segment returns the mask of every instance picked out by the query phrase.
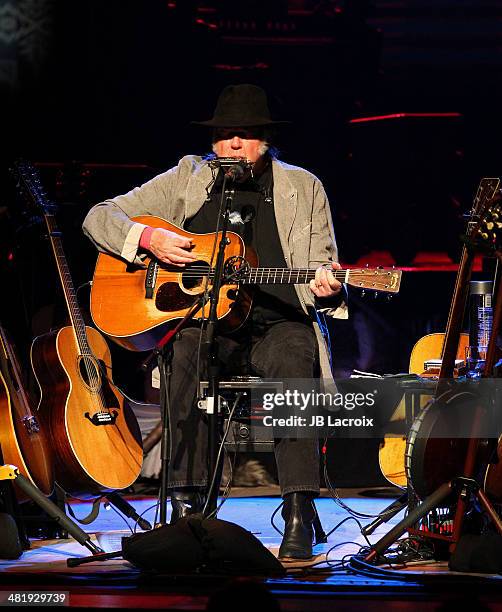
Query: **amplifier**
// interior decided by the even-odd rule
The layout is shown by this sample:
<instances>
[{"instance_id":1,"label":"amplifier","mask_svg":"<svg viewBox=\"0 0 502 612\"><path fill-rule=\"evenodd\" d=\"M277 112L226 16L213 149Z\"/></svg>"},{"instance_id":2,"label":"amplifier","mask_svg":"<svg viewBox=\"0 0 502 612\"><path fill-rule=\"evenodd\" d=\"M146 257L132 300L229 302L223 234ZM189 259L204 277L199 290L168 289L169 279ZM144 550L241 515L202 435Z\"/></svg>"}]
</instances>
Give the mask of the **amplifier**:
<instances>
[{"instance_id":1,"label":"amplifier","mask_svg":"<svg viewBox=\"0 0 502 612\"><path fill-rule=\"evenodd\" d=\"M245 376L237 376L219 383L220 405L224 416L223 423L223 432L228 427L228 417L235 403L235 408L225 444L226 449L233 452L272 452L274 447L273 432L272 427L263 425L263 417L270 412L264 410L261 399L266 392L277 393L282 391L282 381L264 381L261 377ZM199 389L199 408L205 411L205 398L207 397L208 381L201 381Z\"/></svg>"}]
</instances>

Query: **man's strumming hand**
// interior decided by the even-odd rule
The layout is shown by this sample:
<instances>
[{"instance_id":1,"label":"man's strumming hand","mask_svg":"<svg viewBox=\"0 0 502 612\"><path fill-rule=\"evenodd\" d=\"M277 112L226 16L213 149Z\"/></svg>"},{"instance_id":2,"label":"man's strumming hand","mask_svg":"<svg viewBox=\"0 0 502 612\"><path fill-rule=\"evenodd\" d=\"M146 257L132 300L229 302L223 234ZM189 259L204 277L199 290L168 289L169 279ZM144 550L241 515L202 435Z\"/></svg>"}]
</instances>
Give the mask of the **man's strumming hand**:
<instances>
[{"instance_id":1,"label":"man's strumming hand","mask_svg":"<svg viewBox=\"0 0 502 612\"><path fill-rule=\"evenodd\" d=\"M193 246L191 240L174 232L161 228L156 228L152 233L150 239L150 243L148 250L158 259L163 262L177 266L182 268L186 263L191 263L197 260L197 256L191 252Z\"/></svg>"}]
</instances>

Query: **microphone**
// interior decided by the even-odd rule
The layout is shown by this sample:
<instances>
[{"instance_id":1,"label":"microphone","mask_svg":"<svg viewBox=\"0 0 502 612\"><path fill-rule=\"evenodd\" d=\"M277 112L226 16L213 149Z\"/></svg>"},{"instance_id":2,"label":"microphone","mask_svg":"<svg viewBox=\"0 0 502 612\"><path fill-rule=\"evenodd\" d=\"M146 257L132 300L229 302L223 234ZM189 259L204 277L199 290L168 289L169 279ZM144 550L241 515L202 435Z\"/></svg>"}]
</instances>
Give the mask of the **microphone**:
<instances>
[{"instance_id":1,"label":"microphone","mask_svg":"<svg viewBox=\"0 0 502 612\"><path fill-rule=\"evenodd\" d=\"M243 178L247 170L251 169L252 165L246 158L220 157L209 161L209 166L212 168L222 168L227 179L233 181L237 181Z\"/></svg>"}]
</instances>

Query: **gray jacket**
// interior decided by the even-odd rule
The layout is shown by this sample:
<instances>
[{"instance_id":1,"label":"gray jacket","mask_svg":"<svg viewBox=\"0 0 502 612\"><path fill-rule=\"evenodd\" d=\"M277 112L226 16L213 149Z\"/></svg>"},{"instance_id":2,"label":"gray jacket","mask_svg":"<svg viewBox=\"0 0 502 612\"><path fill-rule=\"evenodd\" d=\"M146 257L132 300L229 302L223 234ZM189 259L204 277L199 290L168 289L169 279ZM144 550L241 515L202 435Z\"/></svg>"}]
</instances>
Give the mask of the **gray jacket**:
<instances>
[{"instance_id":1,"label":"gray jacket","mask_svg":"<svg viewBox=\"0 0 502 612\"><path fill-rule=\"evenodd\" d=\"M100 251L111 252L131 262L136 259L140 236L145 226L131 221L130 217L141 215L151 215L158 216L180 227L197 213L207 198L206 188L211 184L212 172L206 161L197 156L184 156L178 165L125 194L95 205L89 212L83 224L83 230ZM315 268L332 261L337 261L337 251L328 199L321 183L315 176L304 169L274 159L273 164L273 199L279 237L287 266ZM314 297L307 285L295 285L302 308L312 316L315 308ZM344 299L335 299L332 307L322 309L325 315L340 318L348 318L347 306ZM320 341L321 368L324 377L330 372L325 344ZM314 324L318 339L322 340L318 325Z\"/></svg>"}]
</instances>

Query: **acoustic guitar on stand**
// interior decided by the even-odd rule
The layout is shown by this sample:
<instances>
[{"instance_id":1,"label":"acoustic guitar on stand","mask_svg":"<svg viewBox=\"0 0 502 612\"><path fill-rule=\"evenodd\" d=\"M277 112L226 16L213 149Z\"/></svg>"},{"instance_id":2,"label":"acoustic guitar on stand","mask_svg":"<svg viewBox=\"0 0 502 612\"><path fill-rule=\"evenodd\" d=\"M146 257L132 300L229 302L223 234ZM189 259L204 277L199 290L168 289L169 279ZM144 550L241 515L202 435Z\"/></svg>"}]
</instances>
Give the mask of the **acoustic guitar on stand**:
<instances>
[{"instance_id":1,"label":"acoustic guitar on stand","mask_svg":"<svg viewBox=\"0 0 502 612\"><path fill-rule=\"evenodd\" d=\"M141 264L131 264L116 256L100 253L96 264L91 293L91 314L94 322L99 329L119 344L131 350L143 351L153 349L160 338L164 335L166 324L185 315L196 299L211 287L211 279L214 272L211 260L216 237L215 233L195 234L186 231L158 217L150 216L138 216L131 220L153 227L169 230L191 239L198 260L182 268L165 264L153 258L146 257ZM241 326L249 314L252 303L252 286L270 284L308 284L315 276L315 270L306 268L258 268L255 253L246 246L238 234L227 232L228 243L225 249L226 262L224 272L226 280L220 292L217 314L221 325L228 332ZM333 270L334 276L340 281L361 289L366 289L384 293L396 293L400 290L401 271L393 268L360 268L354 269ZM196 318L200 319L207 316L207 312L200 311Z\"/></svg>"},{"instance_id":2,"label":"acoustic guitar on stand","mask_svg":"<svg viewBox=\"0 0 502 612\"><path fill-rule=\"evenodd\" d=\"M55 208L49 201L41 185L37 170L27 162L18 162L13 170L21 189L43 214L68 310L71 325L36 338L32 344L31 357L33 367L41 392L39 411L49 424L56 465L56 480L67 492L82 495L125 489L135 481L141 472L143 454L140 429L133 412L123 395L113 383L110 351L104 338L96 329L86 326L80 310L63 248L61 234L57 227L54 214Z\"/></svg>"}]
</instances>

